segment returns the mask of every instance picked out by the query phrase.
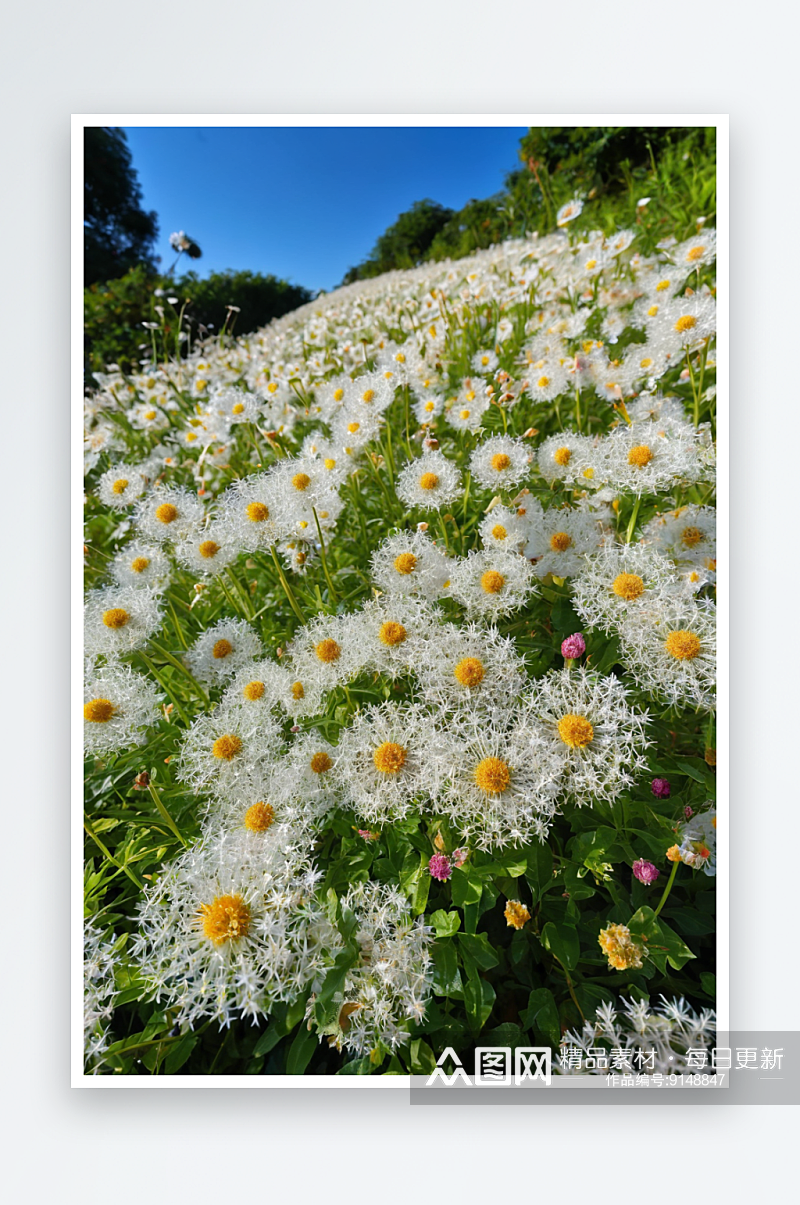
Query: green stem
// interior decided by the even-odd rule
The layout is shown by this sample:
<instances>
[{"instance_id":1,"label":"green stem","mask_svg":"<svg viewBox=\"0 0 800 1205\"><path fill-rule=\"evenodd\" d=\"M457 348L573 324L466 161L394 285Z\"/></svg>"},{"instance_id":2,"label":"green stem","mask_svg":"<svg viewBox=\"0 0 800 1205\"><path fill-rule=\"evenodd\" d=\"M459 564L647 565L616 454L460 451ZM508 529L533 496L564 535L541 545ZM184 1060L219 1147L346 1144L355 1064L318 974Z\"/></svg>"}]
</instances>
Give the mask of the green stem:
<instances>
[{"instance_id":1,"label":"green stem","mask_svg":"<svg viewBox=\"0 0 800 1205\"><path fill-rule=\"evenodd\" d=\"M95 832L89 820L85 816L84 821L84 826L87 833L112 864L116 866L126 874L141 892L144 888L144 884L129 868L126 864L120 863L111 853L107 847L100 839Z\"/></svg>"},{"instance_id":2,"label":"green stem","mask_svg":"<svg viewBox=\"0 0 800 1205\"><path fill-rule=\"evenodd\" d=\"M327 561L325 543L319 519L315 508L312 508L321 546L321 560L323 569L323 573L328 587L331 600L335 607L338 602L338 598L329 571Z\"/></svg>"},{"instance_id":3,"label":"green stem","mask_svg":"<svg viewBox=\"0 0 800 1205\"><path fill-rule=\"evenodd\" d=\"M641 496L637 495L636 499L626 533L626 543L630 544L635 528L641 502Z\"/></svg>"},{"instance_id":4,"label":"green stem","mask_svg":"<svg viewBox=\"0 0 800 1205\"><path fill-rule=\"evenodd\" d=\"M668 898L675 880L678 867L681 863L676 860L673 864L670 876L660 901L657 907L653 912L656 917L660 914Z\"/></svg>"},{"instance_id":5,"label":"green stem","mask_svg":"<svg viewBox=\"0 0 800 1205\"><path fill-rule=\"evenodd\" d=\"M291 607L301 624L305 626L306 622L304 615L299 605L292 589L286 577L280 562L274 545L271 545L270 551L284 592Z\"/></svg>"},{"instance_id":6,"label":"green stem","mask_svg":"<svg viewBox=\"0 0 800 1205\"><path fill-rule=\"evenodd\" d=\"M149 782L148 787L151 796L157 807L159 812L164 820L179 840L185 848L187 843L169 813L162 801L159 793L151 781Z\"/></svg>"},{"instance_id":7,"label":"green stem","mask_svg":"<svg viewBox=\"0 0 800 1205\"><path fill-rule=\"evenodd\" d=\"M203 688L194 676L182 662L157 642L151 639L151 643L154 649L174 667L186 676L201 699L206 707L210 706L210 701L209 697Z\"/></svg>"},{"instance_id":8,"label":"green stem","mask_svg":"<svg viewBox=\"0 0 800 1205\"><path fill-rule=\"evenodd\" d=\"M177 711L184 724L188 729L190 722L181 704L171 690L150 659L143 653L139 650L139 655L148 670L160 685Z\"/></svg>"},{"instance_id":9,"label":"green stem","mask_svg":"<svg viewBox=\"0 0 800 1205\"><path fill-rule=\"evenodd\" d=\"M694 404L694 410L693 419L695 428L699 427L699 408L700 402L699 393L695 381L690 355L688 349L686 351L686 359L689 372Z\"/></svg>"}]
</instances>

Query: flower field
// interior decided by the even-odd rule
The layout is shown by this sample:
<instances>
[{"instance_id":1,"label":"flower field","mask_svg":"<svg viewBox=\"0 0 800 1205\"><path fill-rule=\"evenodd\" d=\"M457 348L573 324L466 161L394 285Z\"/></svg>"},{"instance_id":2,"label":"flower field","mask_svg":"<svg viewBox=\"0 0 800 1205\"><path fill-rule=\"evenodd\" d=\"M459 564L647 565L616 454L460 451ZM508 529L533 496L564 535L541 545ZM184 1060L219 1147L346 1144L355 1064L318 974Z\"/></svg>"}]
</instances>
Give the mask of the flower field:
<instances>
[{"instance_id":1,"label":"flower field","mask_svg":"<svg viewBox=\"0 0 800 1205\"><path fill-rule=\"evenodd\" d=\"M570 1050L655 1041L663 1067L682 1067L687 1049L712 1042L715 1001L716 230L685 205L641 204L630 221L596 224L592 201L562 204L550 234L509 240L469 257L376 276L326 294L254 334L191 342L179 297L163 297L141 372L102 372L85 404L85 1070L98 1075L372 1075L430 1073L446 1046L466 1060L475 1046L551 1045L556 1070L570 1071Z\"/></svg>"}]
</instances>

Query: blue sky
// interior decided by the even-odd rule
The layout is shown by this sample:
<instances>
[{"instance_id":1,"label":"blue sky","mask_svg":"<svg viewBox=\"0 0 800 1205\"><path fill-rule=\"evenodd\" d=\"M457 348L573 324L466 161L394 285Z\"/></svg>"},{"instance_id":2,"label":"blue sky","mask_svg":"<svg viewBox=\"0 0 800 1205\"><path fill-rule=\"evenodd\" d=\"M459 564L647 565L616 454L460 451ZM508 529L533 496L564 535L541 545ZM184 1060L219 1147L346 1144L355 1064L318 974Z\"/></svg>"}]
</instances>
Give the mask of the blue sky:
<instances>
[{"instance_id":1,"label":"blue sky","mask_svg":"<svg viewBox=\"0 0 800 1205\"><path fill-rule=\"evenodd\" d=\"M230 268L269 272L314 290L332 288L350 267L366 257L380 234L415 201L428 197L456 210L472 198L486 198L501 189L506 173L519 165L517 150L525 127L275 128L217 127L125 127L143 194L143 207L157 211L160 231L156 254L162 256L161 270L167 270L176 256L167 243L171 232L183 229L201 245L204 257L195 263L182 258L181 271L194 267L201 275Z\"/></svg>"}]
</instances>

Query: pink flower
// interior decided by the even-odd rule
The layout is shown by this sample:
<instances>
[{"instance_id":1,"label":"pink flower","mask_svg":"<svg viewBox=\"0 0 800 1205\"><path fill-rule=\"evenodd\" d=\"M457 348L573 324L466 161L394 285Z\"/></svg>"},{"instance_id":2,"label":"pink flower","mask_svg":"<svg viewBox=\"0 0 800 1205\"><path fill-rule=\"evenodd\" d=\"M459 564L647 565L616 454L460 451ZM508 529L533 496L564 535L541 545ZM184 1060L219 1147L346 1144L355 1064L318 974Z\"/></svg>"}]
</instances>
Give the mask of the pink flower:
<instances>
[{"instance_id":1,"label":"pink flower","mask_svg":"<svg viewBox=\"0 0 800 1205\"><path fill-rule=\"evenodd\" d=\"M693 810L688 804L684 808L684 813L686 818L689 819L693 814Z\"/></svg>"},{"instance_id":2,"label":"pink flower","mask_svg":"<svg viewBox=\"0 0 800 1205\"><path fill-rule=\"evenodd\" d=\"M453 863L455 867L459 868L463 866L469 855L469 850L466 848L458 848L453 851Z\"/></svg>"},{"instance_id":3,"label":"pink flower","mask_svg":"<svg viewBox=\"0 0 800 1205\"><path fill-rule=\"evenodd\" d=\"M561 652L565 659L570 660L574 660L580 657L585 652L586 646L582 633L578 632L566 638L561 645Z\"/></svg>"},{"instance_id":4,"label":"pink flower","mask_svg":"<svg viewBox=\"0 0 800 1205\"><path fill-rule=\"evenodd\" d=\"M671 787L668 780L661 778L654 778L651 784L651 790L654 797L661 799L669 798L671 793Z\"/></svg>"},{"instance_id":5,"label":"pink flower","mask_svg":"<svg viewBox=\"0 0 800 1205\"><path fill-rule=\"evenodd\" d=\"M450 860L445 854L434 854L429 861L429 871L432 877L441 881L447 881L450 877L452 873L452 868Z\"/></svg>"},{"instance_id":6,"label":"pink flower","mask_svg":"<svg viewBox=\"0 0 800 1205\"><path fill-rule=\"evenodd\" d=\"M632 868L634 876L641 882L648 885L656 881L660 874L660 872L655 865L650 862L643 859L639 859L634 863Z\"/></svg>"}]
</instances>

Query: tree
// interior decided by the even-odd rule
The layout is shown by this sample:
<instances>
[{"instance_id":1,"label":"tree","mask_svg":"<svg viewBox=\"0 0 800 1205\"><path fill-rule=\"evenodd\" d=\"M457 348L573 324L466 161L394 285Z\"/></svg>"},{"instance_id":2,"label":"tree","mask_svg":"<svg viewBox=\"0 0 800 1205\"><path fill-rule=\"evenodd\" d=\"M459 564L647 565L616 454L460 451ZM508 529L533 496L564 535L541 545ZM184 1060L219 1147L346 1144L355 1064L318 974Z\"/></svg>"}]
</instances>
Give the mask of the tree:
<instances>
[{"instance_id":1,"label":"tree","mask_svg":"<svg viewBox=\"0 0 800 1205\"><path fill-rule=\"evenodd\" d=\"M453 216L453 211L429 199L413 202L412 208L399 215L395 222L380 236L366 261L347 272L343 284L374 276L393 269L413 267L422 261L437 234Z\"/></svg>"},{"instance_id":2,"label":"tree","mask_svg":"<svg viewBox=\"0 0 800 1205\"><path fill-rule=\"evenodd\" d=\"M157 215L141 209L142 194L124 131L118 128L86 127L84 131L84 285L118 278L140 263L151 271L155 270L153 248L158 232Z\"/></svg>"}]
</instances>

